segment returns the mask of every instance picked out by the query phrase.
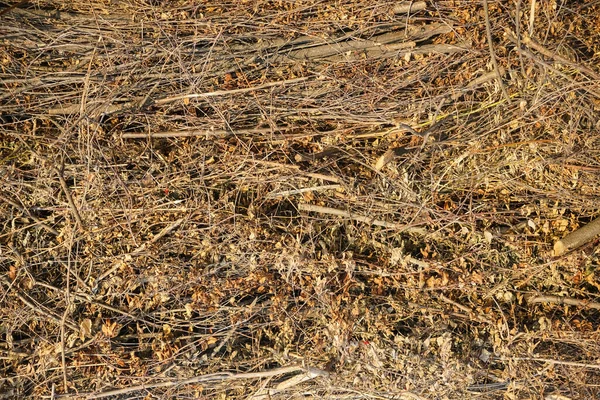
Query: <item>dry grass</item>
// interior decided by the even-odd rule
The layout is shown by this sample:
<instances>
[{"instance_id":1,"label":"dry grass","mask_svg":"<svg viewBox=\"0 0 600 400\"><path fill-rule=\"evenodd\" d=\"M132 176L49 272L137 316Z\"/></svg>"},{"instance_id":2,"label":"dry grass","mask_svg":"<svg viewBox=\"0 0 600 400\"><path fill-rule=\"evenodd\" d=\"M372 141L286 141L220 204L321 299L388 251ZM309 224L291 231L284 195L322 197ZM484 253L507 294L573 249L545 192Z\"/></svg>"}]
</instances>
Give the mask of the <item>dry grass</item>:
<instances>
[{"instance_id":1,"label":"dry grass","mask_svg":"<svg viewBox=\"0 0 600 400\"><path fill-rule=\"evenodd\" d=\"M29 1L0 15L0 171L1 181L0 284L0 398L137 398L526 399L579 399L600 397L599 279L597 242L555 259L550 254L555 240L598 216L600 181L600 1L538 1L533 16L530 2L418 2L410 15L393 13L396 1L240 1L220 2L127 0L85 2Z\"/></svg>"}]
</instances>

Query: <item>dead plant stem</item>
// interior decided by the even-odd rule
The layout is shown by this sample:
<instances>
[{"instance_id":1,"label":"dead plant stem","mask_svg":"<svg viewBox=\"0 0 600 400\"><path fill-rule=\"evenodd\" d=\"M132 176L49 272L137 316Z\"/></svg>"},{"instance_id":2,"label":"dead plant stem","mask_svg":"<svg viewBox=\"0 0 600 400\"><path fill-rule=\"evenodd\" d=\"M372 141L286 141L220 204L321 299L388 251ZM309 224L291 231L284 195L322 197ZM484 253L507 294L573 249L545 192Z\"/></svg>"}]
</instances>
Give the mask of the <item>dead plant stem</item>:
<instances>
[{"instance_id":1,"label":"dead plant stem","mask_svg":"<svg viewBox=\"0 0 600 400\"><path fill-rule=\"evenodd\" d=\"M507 102L510 104L511 100L509 95L504 84L503 79L497 61L493 45L490 20L489 16L489 12L487 0L482 0L484 9L486 30L487 38L490 54L491 61L497 77L498 83Z\"/></svg>"},{"instance_id":2,"label":"dead plant stem","mask_svg":"<svg viewBox=\"0 0 600 400\"><path fill-rule=\"evenodd\" d=\"M39 313L51 319L60 326L62 323L62 317L57 316L50 310L40 305L36 305L19 292L19 291L4 275L0 275L0 279L9 287L13 287L15 294L24 304L30 308L35 312ZM78 326L74 323L66 320L64 324L74 331L78 331Z\"/></svg>"},{"instance_id":3,"label":"dead plant stem","mask_svg":"<svg viewBox=\"0 0 600 400\"><path fill-rule=\"evenodd\" d=\"M536 296L529 299L528 303L532 304L541 303L545 303L561 305L570 305L585 308L597 309L600 310L600 303L586 300L581 300L568 297L549 295L542 295L540 296Z\"/></svg>"},{"instance_id":4,"label":"dead plant stem","mask_svg":"<svg viewBox=\"0 0 600 400\"><path fill-rule=\"evenodd\" d=\"M74 201L67 184L63 176L61 171L57 169L54 169L58 177L60 184L67 199L68 203L71 208L73 215L74 216L79 229L82 231L85 231L85 227L82 220L77 207Z\"/></svg>"},{"instance_id":5,"label":"dead plant stem","mask_svg":"<svg viewBox=\"0 0 600 400\"><path fill-rule=\"evenodd\" d=\"M302 211L313 212L338 216L361 222L381 227L423 235L427 234L427 230L423 228L419 228L380 220L360 215L356 215L346 211L333 208L314 205L304 203L300 203L297 210Z\"/></svg>"},{"instance_id":6,"label":"dead plant stem","mask_svg":"<svg viewBox=\"0 0 600 400\"><path fill-rule=\"evenodd\" d=\"M236 374L231 372L217 373L193 377L185 380L174 380L156 383L146 384L94 394L88 394L85 398L89 400L103 398L113 396L123 395L141 390L146 390L156 388L162 388L166 387L187 385L197 383L205 383L235 380L256 379L265 378L297 372L302 372L306 373L313 372L320 377L329 375L324 371L319 370L315 368L306 368L299 366L289 366L261 372L241 373Z\"/></svg>"}]
</instances>

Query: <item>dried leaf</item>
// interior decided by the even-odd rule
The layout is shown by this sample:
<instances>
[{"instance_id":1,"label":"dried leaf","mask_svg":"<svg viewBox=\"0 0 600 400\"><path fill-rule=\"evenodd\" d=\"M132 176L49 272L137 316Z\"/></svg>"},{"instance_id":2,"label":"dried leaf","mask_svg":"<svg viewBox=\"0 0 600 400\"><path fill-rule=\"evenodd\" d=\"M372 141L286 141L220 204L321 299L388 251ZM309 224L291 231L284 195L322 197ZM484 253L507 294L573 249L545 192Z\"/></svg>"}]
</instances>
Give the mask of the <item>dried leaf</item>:
<instances>
[{"instance_id":1,"label":"dried leaf","mask_svg":"<svg viewBox=\"0 0 600 400\"><path fill-rule=\"evenodd\" d=\"M87 318L80 322L80 326L79 337L82 341L86 339L86 338L90 338L92 337L92 333L91 329L92 327L92 323L91 319Z\"/></svg>"}]
</instances>

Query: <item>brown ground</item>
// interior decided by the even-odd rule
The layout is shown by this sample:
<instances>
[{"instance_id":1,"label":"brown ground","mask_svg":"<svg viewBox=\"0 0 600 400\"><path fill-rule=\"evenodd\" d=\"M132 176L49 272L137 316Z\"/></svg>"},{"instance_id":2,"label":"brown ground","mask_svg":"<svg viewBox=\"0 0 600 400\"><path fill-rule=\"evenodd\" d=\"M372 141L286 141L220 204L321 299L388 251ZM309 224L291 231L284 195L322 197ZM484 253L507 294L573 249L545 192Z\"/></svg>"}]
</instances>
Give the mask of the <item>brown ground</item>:
<instances>
[{"instance_id":1,"label":"brown ground","mask_svg":"<svg viewBox=\"0 0 600 400\"><path fill-rule=\"evenodd\" d=\"M0 398L94 398L237 399L591 399L600 397L600 256L597 241L557 258L551 254L553 242L598 216L600 174L600 1L491 1L455 1L415 2L409 14L398 1L317 1L75 0L24 2L0 15Z\"/></svg>"}]
</instances>

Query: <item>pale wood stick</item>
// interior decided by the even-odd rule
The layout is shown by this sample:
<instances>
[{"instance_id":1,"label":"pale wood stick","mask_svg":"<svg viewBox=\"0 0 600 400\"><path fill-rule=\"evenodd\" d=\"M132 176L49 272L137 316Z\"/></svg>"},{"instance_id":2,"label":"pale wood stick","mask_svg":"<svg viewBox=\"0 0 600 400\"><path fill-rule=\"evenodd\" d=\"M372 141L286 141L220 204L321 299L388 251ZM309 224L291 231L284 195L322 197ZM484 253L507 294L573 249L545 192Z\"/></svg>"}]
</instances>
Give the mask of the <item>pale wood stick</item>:
<instances>
[{"instance_id":1,"label":"pale wood stick","mask_svg":"<svg viewBox=\"0 0 600 400\"><path fill-rule=\"evenodd\" d=\"M137 256L145 250L151 245L181 225L185 218L180 218L174 222L170 225L164 228L157 234L148 242L144 243L130 254L132 256ZM112 268L107 271L97 278L95 284L97 288L100 282L115 271L122 266L122 262L117 262Z\"/></svg>"},{"instance_id":2,"label":"pale wood stick","mask_svg":"<svg viewBox=\"0 0 600 400\"><path fill-rule=\"evenodd\" d=\"M128 133L123 133L120 137L124 139L156 138L196 137L200 136L213 137L224 137L236 134L240 135L257 133L255 134L268 134L274 132L274 130L270 128L257 128L255 129L225 130L217 129L213 130L209 129L185 130L179 131L146 132Z\"/></svg>"},{"instance_id":3,"label":"pale wood stick","mask_svg":"<svg viewBox=\"0 0 600 400\"><path fill-rule=\"evenodd\" d=\"M189 94L185 94L154 100L147 100L145 105L162 105L177 101L188 99L205 98L252 92L253 91L266 89L277 86L303 82L314 77L309 76L279 81L271 82L247 88L228 90L219 90L211 92ZM139 107L141 102L146 98L138 98L122 104L111 105L103 104L97 105L88 113L92 115L101 114L108 115L131 108ZM63 115L74 114L80 112L81 104L70 104L61 106L47 110L49 115Z\"/></svg>"},{"instance_id":4,"label":"pale wood stick","mask_svg":"<svg viewBox=\"0 0 600 400\"><path fill-rule=\"evenodd\" d=\"M269 400L275 395L301 383L315 378L321 376L328 376L327 372L314 368L309 368L305 373L292 376L292 377L281 382L274 388L270 389L261 389L256 393L249 397L249 400Z\"/></svg>"},{"instance_id":5,"label":"pale wood stick","mask_svg":"<svg viewBox=\"0 0 600 400\"><path fill-rule=\"evenodd\" d=\"M392 229L423 235L427 235L427 230L423 228L419 228L380 220L360 215L355 215L343 210L309 204L302 203L298 205L298 210L302 211L313 212L324 214L334 215L365 223Z\"/></svg>"},{"instance_id":6,"label":"pale wood stick","mask_svg":"<svg viewBox=\"0 0 600 400\"><path fill-rule=\"evenodd\" d=\"M271 193L266 196L267 199L270 199L283 196L287 196L304 193L309 192L327 190L336 190L342 187L340 186L342 185L335 184L331 185L326 185L310 187L290 190L282 191L274 193Z\"/></svg>"},{"instance_id":7,"label":"pale wood stick","mask_svg":"<svg viewBox=\"0 0 600 400\"><path fill-rule=\"evenodd\" d=\"M552 359L531 357L499 357L498 360L505 361L534 361L543 362L560 365L563 365L579 367L596 369L600 369L600 364L591 364L579 362L565 361Z\"/></svg>"},{"instance_id":8,"label":"pale wood stick","mask_svg":"<svg viewBox=\"0 0 600 400\"><path fill-rule=\"evenodd\" d=\"M236 374L228 372L211 374L198 376L183 380L173 380L164 382L145 384L99 393L93 393L85 395L88 400L120 395L126 394L141 390L185 385L204 382L218 382L227 380L244 379L252 379L265 378L285 374L296 372L304 372L312 375L327 376L328 374L324 371L319 370L315 368L306 368L299 366L289 366L261 372L245 373L240 373Z\"/></svg>"},{"instance_id":9,"label":"pale wood stick","mask_svg":"<svg viewBox=\"0 0 600 400\"><path fill-rule=\"evenodd\" d=\"M467 307L461 304L450 299L444 295L439 293L438 297L449 304L454 306L458 308L460 310L466 313L467 316L481 322L492 323L491 321L484 316L478 315L476 315L474 311Z\"/></svg>"},{"instance_id":10,"label":"pale wood stick","mask_svg":"<svg viewBox=\"0 0 600 400\"><path fill-rule=\"evenodd\" d=\"M29 0L22 0L22 1L6 8L1 11L0 12L0 16L1 16L16 8L23 6L27 3L28 3Z\"/></svg>"},{"instance_id":11,"label":"pale wood stick","mask_svg":"<svg viewBox=\"0 0 600 400\"><path fill-rule=\"evenodd\" d=\"M73 297L105 309L122 315L132 319L133 320L143 322L146 324L151 325L157 328L162 329L162 325L144 319L128 312L115 307L109 305L99 301L94 300L92 296L86 293L71 292L69 296ZM59 291L63 290L44 282L35 280L34 283L36 286L40 286L55 291Z\"/></svg>"},{"instance_id":12,"label":"pale wood stick","mask_svg":"<svg viewBox=\"0 0 600 400\"><path fill-rule=\"evenodd\" d=\"M587 308L598 309L600 310L600 303L585 300L581 300L567 297L548 295L541 295L543 296L538 296L528 299L528 303L532 304L539 303L546 303L562 305L569 305Z\"/></svg>"},{"instance_id":13,"label":"pale wood stick","mask_svg":"<svg viewBox=\"0 0 600 400\"><path fill-rule=\"evenodd\" d=\"M85 231L85 227L79 212L71 195L70 191L62 174L62 172L57 169L55 169L61 186L66 197L69 205L72 210L74 216L78 226L81 231Z\"/></svg>"},{"instance_id":14,"label":"pale wood stick","mask_svg":"<svg viewBox=\"0 0 600 400\"><path fill-rule=\"evenodd\" d=\"M65 309L61 318L60 331L61 355L61 362L63 377L64 392L69 393L69 384L67 372L66 355L65 353L66 333L65 325L69 314L69 309L71 304L70 293L71 258L71 251L73 243L72 237L73 235L72 230L69 234L69 246L67 263L66 278L65 303Z\"/></svg>"},{"instance_id":15,"label":"pale wood stick","mask_svg":"<svg viewBox=\"0 0 600 400\"><path fill-rule=\"evenodd\" d=\"M600 218L598 218L569 234L554 244L554 255L559 256L567 252L583 245L593 240L596 236L600 235Z\"/></svg>"},{"instance_id":16,"label":"pale wood stick","mask_svg":"<svg viewBox=\"0 0 600 400\"><path fill-rule=\"evenodd\" d=\"M491 26L489 17L489 13L487 0L483 0L484 11L485 17L485 22L488 45L490 53L492 64L498 80L498 83L504 96L509 104L512 102L502 80L502 75L498 66L493 45L491 30Z\"/></svg>"},{"instance_id":17,"label":"pale wood stick","mask_svg":"<svg viewBox=\"0 0 600 400\"><path fill-rule=\"evenodd\" d=\"M529 26L529 36L532 36L533 34L534 25L535 21L536 5L536 0L531 0L530 7Z\"/></svg>"},{"instance_id":18,"label":"pale wood stick","mask_svg":"<svg viewBox=\"0 0 600 400\"><path fill-rule=\"evenodd\" d=\"M313 78L311 75L306 77L302 77L279 81L269 82L264 84L251 87L231 90L219 90L211 92L200 93L181 95L159 99L150 103L154 105L161 105L180 100L189 99L213 97L252 92L253 91L266 89L278 86L284 86L288 84L303 82Z\"/></svg>"},{"instance_id":19,"label":"pale wood stick","mask_svg":"<svg viewBox=\"0 0 600 400\"><path fill-rule=\"evenodd\" d=\"M423 1L412 2L414 1L410 1L406 2L403 2L397 5L392 8L392 12L395 14L406 14L426 9L426 3Z\"/></svg>"}]
</instances>

